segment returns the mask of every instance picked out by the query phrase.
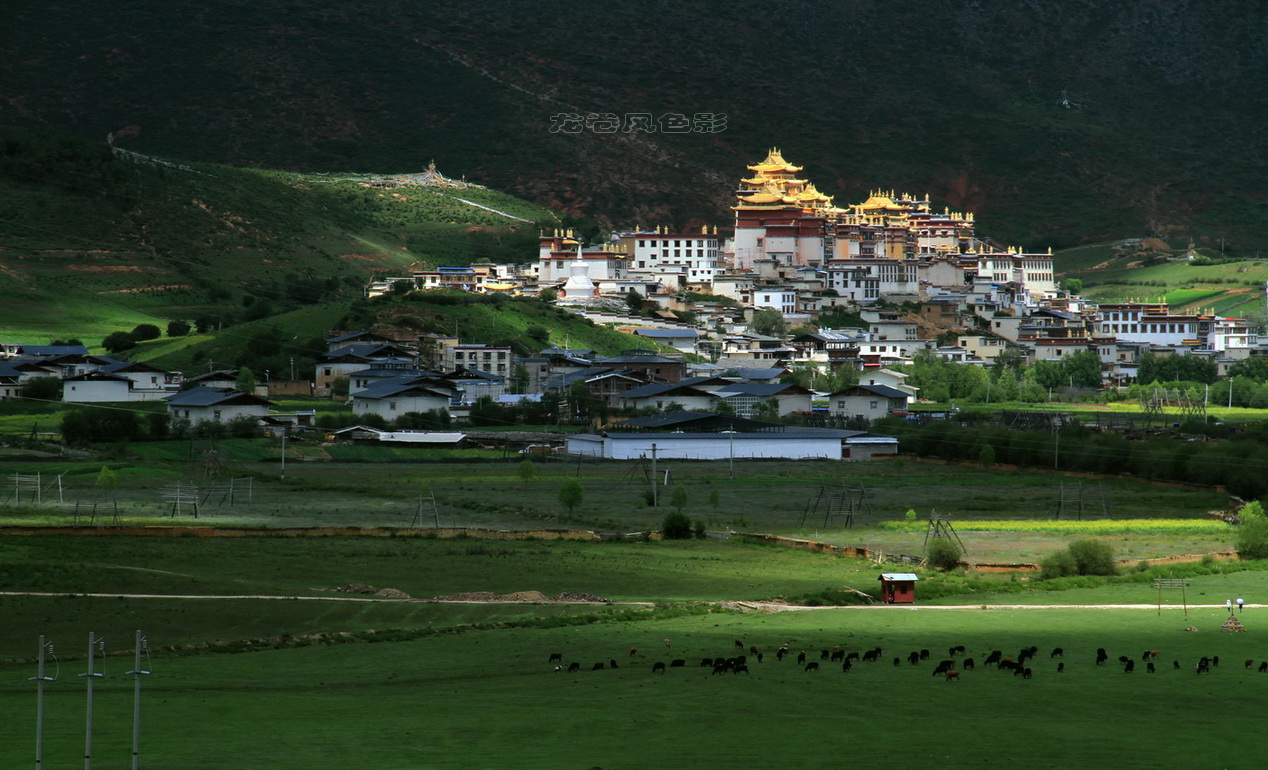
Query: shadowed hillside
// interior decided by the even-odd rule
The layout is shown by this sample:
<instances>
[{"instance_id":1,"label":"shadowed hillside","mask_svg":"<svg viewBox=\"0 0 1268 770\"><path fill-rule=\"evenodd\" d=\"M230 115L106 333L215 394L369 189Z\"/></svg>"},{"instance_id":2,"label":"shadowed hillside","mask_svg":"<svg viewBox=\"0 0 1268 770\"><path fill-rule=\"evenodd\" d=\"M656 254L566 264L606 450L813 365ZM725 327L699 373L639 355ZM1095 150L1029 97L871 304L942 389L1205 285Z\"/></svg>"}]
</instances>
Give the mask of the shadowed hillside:
<instances>
[{"instance_id":1,"label":"shadowed hillside","mask_svg":"<svg viewBox=\"0 0 1268 770\"><path fill-rule=\"evenodd\" d=\"M1191 233L1204 240L1226 235L1228 248L1251 249L1268 227L1259 183L1267 169L1260 126L1265 110L1265 10L1251 2L1055 0L984 4L931 0L918 4L729 1L592 4L506 0L476 3L252 2L234 0L203 6L147 1L109 6L73 0L51 8L33 4L11 12L0 38L9 65L0 77L0 120L68 129L98 141L115 131L121 147L200 160L316 171L417 169L435 156L448 170L560 209L628 222L723 220L742 167L776 144L823 189L846 203L877 187L904 189L978 212L982 228L1001 240L1035 246L1064 246L1108 236ZM726 113L726 130L718 133L551 133L551 115L563 113Z\"/></svg>"}]
</instances>

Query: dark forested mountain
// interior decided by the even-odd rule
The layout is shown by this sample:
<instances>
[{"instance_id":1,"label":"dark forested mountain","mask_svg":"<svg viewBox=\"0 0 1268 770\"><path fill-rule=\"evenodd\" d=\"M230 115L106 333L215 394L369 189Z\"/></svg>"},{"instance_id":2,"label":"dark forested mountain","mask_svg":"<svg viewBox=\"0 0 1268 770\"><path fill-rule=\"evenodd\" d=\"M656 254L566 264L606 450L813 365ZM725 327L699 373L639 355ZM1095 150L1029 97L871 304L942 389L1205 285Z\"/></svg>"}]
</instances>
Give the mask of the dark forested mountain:
<instances>
[{"instance_id":1,"label":"dark forested mountain","mask_svg":"<svg viewBox=\"0 0 1268 770\"><path fill-rule=\"evenodd\" d=\"M1187 233L1252 251L1268 231L1264 202L1268 12L1260 2L1185 0L1019 0L1015 2L811 0L586 3L540 0L449 2L330 0L105 3L66 0L10 7L0 28L0 122L56 128L142 152L206 161L313 171L401 171L438 159L446 170L563 210L623 223L723 221L742 168L775 144L822 189L846 204L874 188L906 190L977 212L983 231L1019 245L1044 246L1146 232ZM565 113L726 114L725 130L715 132L551 132L552 116Z\"/></svg>"}]
</instances>

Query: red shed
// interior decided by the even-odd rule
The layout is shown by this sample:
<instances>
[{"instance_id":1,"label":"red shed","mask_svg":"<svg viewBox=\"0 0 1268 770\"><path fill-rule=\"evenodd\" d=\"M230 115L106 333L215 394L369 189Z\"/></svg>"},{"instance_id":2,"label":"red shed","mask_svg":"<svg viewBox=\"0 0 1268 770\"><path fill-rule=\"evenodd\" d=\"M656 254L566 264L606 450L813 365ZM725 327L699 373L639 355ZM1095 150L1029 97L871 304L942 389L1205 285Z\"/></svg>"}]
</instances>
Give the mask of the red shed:
<instances>
[{"instance_id":1,"label":"red shed","mask_svg":"<svg viewBox=\"0 0 1268 770\"><path fill-rule=\"evenodd\" d=\"M882 573L879 578L881 582L881 598L883 603L890 604L902 603L907 604L915 603L914 584L918 579L917 575L910 573Z\"/></svg>"}]
</instances>

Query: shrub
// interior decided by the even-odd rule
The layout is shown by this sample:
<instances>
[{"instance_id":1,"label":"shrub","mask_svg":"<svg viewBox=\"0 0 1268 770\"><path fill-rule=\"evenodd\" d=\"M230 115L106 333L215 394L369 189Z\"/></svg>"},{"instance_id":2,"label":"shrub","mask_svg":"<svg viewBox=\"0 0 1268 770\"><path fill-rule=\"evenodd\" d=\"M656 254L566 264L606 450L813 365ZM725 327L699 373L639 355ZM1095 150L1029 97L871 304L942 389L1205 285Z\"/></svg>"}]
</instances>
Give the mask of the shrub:
<instances>
[{"instance_id":1,"label":"shrub","mask_svg":"<svg viewBox=\"0 0 1268 770\"><path fill-rule=\"evenodd\" d=\"M1268 558L1268 517L1263 512L1261 505L1257 501L1244 506L1239 513L1239 523L1236 540L1236 549L1241 559L1259 559Z\"/></svg>"},{"instance_id":2,"label":"shrub","mask_svg":"<svg viewBox=\"0 0 1268 770\"><path fill-rule=\"evenodd\" d=\"M583 491L579 482L574 478L572 479L566 479L562 484L558 493L558 501L568 509L569 514L583 501Z\"/></svg>"},{"instance_id":3,"label":"shrub","mask_svg":"<svg viewBox=\"0 0 1268 770\"><path fill-rule=\"evenodd\" d=\"M157 339L161 336L161 332L158 326L146 323L138 325L131 331L131 335L136 341L141 341Z\"/></svg>"},{"instance_id":4,"label":"shrub","mask_svg":"<svg viewBox=\"0 0 1268 770\"><path fill-rule=\"evenodd\" d=\"M62 382L58 377L50 376L43 376L33 378L22 385L19 390L20 398L46 401L60 401L63 395Z\"/></svg>"},{"instance_id":5,"label":"shrub","mask_svg":"<svg viewBox=\"0 0 1268 770\"><path fill-rule=\"evenodd\" d=\"M937 569L945 571L957 568L962 555L962 551L959 545L948 538L942 537L937 537L930 540L926 549L926 558L929 565Z\"/></svg>"},{"instance_id":6,"label":"shrub","mask_svg":"<svg viewBox=\"0 0 1268 770\"><path fill-rule=\"evenodd\" d=\"M1086 538L1074 542L1068 547L1068 551L1075 562L1078 575L1112 575L1117 574L1117 568L1114 551L1111 545L1105 541L1092 538Z\"/></svg>"},{"instance_id":7,"label":"shrub","mask_svg":"<svg viewBox=\"0 0 1268 770\"><path fill-rule=\"evenodd\" d=\"M692 536L692 524L689 518L685 514L675 511L666 515L662 523L662 534L665 539L675 540L682 539L690 539Z\"/></svg>"},{"instance_id":8,"label":"shrub","mask_svg":"<svg viewBox=\"0 0 1268 770\"><path fill-rule=\"evenodd\" d=\"M117 353L135 346L136 341L131 334L127 332L120 331L112 333L102 340L102 347L109 353Z\"/></svg>"},{"instance_id":9,"label":"shrub","mask_svg":"<svg viewBox=\"0 0 1268 770\"><path fill-rule=\"evenodd\" d=\"M1072 555L1066 550L1061 550L1052 553L1042 559L1040 563L1041 573L1041 579L1046 580L1068 577L1077 575L1077 565Z\"/></svg>"},{"instance_id":10,"label":"shrub","mask_svg":"<svg viewBox=\"0 0 1268 770\"><path fill-rule=\"evenodd\" d=\"M185 321L177 320L172 320L167 324L166 333L168 337L182 337L188 335L191 330L191 325Z\"/></svg>"},{"instance_id":11,"label":"shrub","mask_svg":"<svg viewBox=\"0 0 1268 770\"><path fill-rule=\"evenodd\" d=\"M694 535L696 539L706 539L706 528L704 520L695 521L694 528Z\"/></svg>"}]
</instances>

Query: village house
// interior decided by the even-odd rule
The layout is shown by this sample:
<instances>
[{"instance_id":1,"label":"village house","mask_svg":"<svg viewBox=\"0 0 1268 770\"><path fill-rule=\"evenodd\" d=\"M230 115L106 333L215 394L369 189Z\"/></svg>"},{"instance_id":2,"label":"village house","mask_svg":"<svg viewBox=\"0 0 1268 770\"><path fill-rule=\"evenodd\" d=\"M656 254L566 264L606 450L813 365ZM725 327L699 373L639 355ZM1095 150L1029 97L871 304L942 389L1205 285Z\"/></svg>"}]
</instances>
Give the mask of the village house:
<instances>
[{"instance_id":1,"label":"village house","mask_svg":"<svg viewBox=\"0 0 1268 770\"><path fill-rule=\"evenodd\" d=\"M857 385L834 392L828 396L829 411L832 415L848 418L860 418L872 421L894 414L906 414L910 403L911 395L895 388L883 385Z\"/></svg>"},{"instance_id":2,"label":"village house","mask_svg":"<svg viewBox=\"0 0 1268 770\"><path fill-rule=\"evenodd\" d=\"M274 405L267 400L232 388L224 388L199 386L170 395L165 399L168 405L168 412L171 416L188 420L193 424L204 421L227 422L239 417L261 418L267 416L269 408Z\"/></svg>"}]
</instances>

